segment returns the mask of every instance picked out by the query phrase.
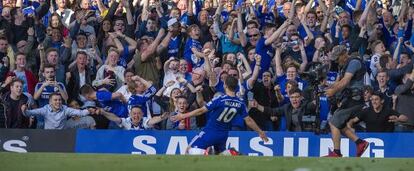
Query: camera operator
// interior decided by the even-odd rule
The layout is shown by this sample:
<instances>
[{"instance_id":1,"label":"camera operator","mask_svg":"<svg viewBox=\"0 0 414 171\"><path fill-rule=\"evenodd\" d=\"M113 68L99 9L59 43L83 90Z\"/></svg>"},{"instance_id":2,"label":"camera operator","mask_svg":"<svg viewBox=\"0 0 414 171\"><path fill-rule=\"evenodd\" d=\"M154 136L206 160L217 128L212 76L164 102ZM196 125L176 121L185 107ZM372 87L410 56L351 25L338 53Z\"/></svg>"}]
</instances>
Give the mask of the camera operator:
<instances>
[{"instance_id":1,"label":"camera operator","mask_svg":"<svg viewBox=\"0 0 414 171\"><path fill-rule=\"evenodd\" d=\"M339 93L340 97L337 99L338 109L334 112L332 117L329 122L330 127L334 146L334 150L332 153L330 150L328 157L342 157L340 150L340 146L341 130L345 130L343 129L346 128L346 123L352 115L361 110L364 104L362 93L363 86L364 80L364 75L366 71L365 66L360 58L356 57L351 57L348 55L346 47L342 45L340 45L333 48L332 53L332 57L337 59L338 62L341 69L340 74L340 79L335 82L330 88L326 90L326 97L331 98ZM357 156L360 157L367 147L368 147L369 143L363 140L358 139L357 144Z\"/></svg>"},{"instance_id":2,"label":"camera operator","mask_svg":"<svg viewBox=\"0 0 414 171\"><path fill-rule=\"evenodd\" d=\"M313 102L309 102L304 100L302 92L300 89L292 89L289 93L290 103L284 105L280 107L275 108L267 107L260 105L255 101L251 101L249 106L252 108L256 108L260 111L266 113L270 113L271 116L275 116L280 117L284 115L286 119L286 125L288 131L314 131L319 125L319 118L317 118L317 115L313 115L316 107Z\"/></svg>"}]
</instances>

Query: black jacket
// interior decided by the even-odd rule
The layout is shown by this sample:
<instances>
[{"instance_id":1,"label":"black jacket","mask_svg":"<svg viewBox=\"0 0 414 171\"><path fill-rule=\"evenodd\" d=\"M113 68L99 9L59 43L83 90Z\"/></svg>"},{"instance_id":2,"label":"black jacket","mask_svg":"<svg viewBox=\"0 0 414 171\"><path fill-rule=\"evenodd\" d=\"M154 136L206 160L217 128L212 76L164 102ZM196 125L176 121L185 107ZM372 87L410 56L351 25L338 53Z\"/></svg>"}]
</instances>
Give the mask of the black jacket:
<instances>
[{"instance_id":1,"label":"black jacket","mask_svg":"<svg viewBox=\"0 0 414 171\"><path fill-rule=\"evenodd\" d=\"M291 104L291 102L280 107L275 108L265 107L264 108L264 113L270 113L271 116L276 116L280 117L280 116L284 115L286 119L286 126L288 131L294 131L292 120L292 112L293 108ZM319 118L320 117L315 114L315 110L316 106L311 102L302 101L301 105L299 109L299 114L298 119L300 123L302 129L303 131L303 125L302 120L303 116L308 115L315 115L316 117L316 125L319 125Z\"/></svg>"}]
</instances>

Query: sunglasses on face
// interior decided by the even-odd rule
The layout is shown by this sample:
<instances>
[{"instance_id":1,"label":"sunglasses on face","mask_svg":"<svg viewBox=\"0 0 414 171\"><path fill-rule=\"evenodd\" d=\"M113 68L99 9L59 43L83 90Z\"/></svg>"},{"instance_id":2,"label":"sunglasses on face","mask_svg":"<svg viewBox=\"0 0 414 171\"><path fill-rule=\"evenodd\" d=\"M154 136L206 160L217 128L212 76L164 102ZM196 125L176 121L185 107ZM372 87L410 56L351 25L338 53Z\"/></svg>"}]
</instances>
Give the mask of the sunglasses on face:
<instances>
[{"instance_id":1,"label":"sunglasses on face","mask_svg":"<svg viewBox=\"0 0 414 171\"><path fill-rule=\"evenodd\" d=\"M258 34L251 34L253 35L248 35L249 39L251 37L256 37L260 35Z\"/></svg>"}]
</instances>

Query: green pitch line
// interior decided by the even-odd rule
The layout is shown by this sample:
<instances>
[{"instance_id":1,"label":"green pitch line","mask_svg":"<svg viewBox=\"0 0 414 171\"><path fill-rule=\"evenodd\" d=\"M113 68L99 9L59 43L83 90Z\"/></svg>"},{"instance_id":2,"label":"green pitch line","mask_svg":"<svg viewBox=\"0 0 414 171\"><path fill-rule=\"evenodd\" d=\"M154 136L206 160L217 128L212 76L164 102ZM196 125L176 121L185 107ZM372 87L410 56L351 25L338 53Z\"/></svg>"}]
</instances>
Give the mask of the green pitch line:
<instances>
[{"instance_id":1,"label":"green pitch line","mask_svg":"<svg viewBox=\"0 0 414 171\"><path fill-rule=\"evenodd\" d=\"M26 154L8 153L3 153L0 153L0 171L18 171L22 170L39 171L79 171L83 170L94 171L118 170L139 171L157 171L161 170L176 171L192 170L197 171L240 171L244 170L253 171L320 171L367 171L371 170L376 171L414 171L414 159L380 159L358 158L302 158L280 157L257 157L239 156L235 157L231 156L168 156L154 155L150 156L132 155L89 154L49 153L30 153Z\"/></svg>"}]
</instances>

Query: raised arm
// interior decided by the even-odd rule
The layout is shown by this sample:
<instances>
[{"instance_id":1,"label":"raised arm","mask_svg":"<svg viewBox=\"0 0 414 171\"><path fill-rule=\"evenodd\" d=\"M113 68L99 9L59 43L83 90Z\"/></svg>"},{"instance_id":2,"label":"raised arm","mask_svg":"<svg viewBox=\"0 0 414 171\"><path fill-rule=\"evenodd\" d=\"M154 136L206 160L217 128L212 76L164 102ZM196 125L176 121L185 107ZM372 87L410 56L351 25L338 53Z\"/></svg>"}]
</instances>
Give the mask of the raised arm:
<instances>
[{"instance_id":1,"label":"raised arm","mask_svg":"<svg viewBox=\"0 0 414 171\"><path fill-rule=\"evenodd\" d=\"M260 70L260 68L261 56L256 54L255 57L255 62L256 62L253 72L252 77L250 77L247 81L247 86L249 89L253 88L254 85L257 80Z\"/></svg>"},{"instance_id":2,"label":"raised arm","mask_svg":"<svg viewBox=\"0 0 414 171\"><path fill-rule=\"evenodd\" d=\"M244 55L245 54L239 53L238 52L237 58L239 58L239 61L240 59L244 67L245 71L246 72L242 73L242 78L245 79L249 77L252 74L252 70L249 64L249 63Z\"/></svg>"},{"instance_id":3,"label":"raised arm","mask_svg":"<svg viewBox=\"0 0 414 171\"><path fill-rule=\"evenodd\" d=\"M375 7L376 1L374 0L370 0L366 5L366 6L363 12L359 21L358 20L358 24L361 28L367 21L367 18L370 11L370 9L371 11L374 5Z\"/></svg>"},{"instance_id":4,"label":"raised arm","mask_svg":"<svg viewBox=\"0 0 414 171\"><path fill-rule=\"evenodd\" d=\"M301 19L303 20L300 20L303 27L307 35L304 39L305 42L304 43L305 45L303 46L309 46L307 45L311 44L312 40L314 39L314 35L309 28L306 23L306 19Z\"/></svg>"},{"instance_id":5,"label":"raised arm","mask_svg":"<svg viewBox=\"0 0 414 171\"><path fill-rule=\"evenodd\" d=\"M164 86L159 89L155 95L156 96L161 97L166 89L171 86L175 84L175 82L176 81L172 80L168 82L164 85Z\"/></svg>"},{"instance_id":6,"label":"raised arm","mask_svg":"<svg viewBox=\"0 0 414 171\"><path fill-rule=\"evenodd\" d=\"M399 37L401 38L398 38L398 42L393 54L393 61L398 61L398 58L400 54L400 48L403 41L403 37Z\"/></svg>"},{"instance_id":7,"label":"raised arm","mask_svg":"<svg viewBox=\"0 0 414 171\"><path fill-rule=\"evenodd\" d=\"M134 20L132 14L130 5L130 1L126 0L122 0L123 5L125 10L126 10L126 15L127 23L128 25L132 25L134 24Z\"/></svg>"},{"instance_id":8,"label":"raised arm","mask_svg":"<svg viewBox=\"0 0 414 171\"><path fill-rule=\"evenodd\" d=\"M266 38L265 43L265 45L268 45L272 43L281 36L282 33L284 29L288 27L290 25L291 21L290 19L287 19L270 37Z\"/></svg>"},{"instance_id":9,"label":"raised arm","mask_svg":"<svg viewBox=\"0 0 414 171\"><path fill-rule=\"evenodd\" d=\"M175 122L182 120L186 118L198 116L207 112L208 110L204 105L203 107L196 109L188 113L184 114L179 113L179 114L176 115L171 117L171 119L174 123Z\"/></svg>"},{"instance_id":10,"label":"raised arm","mask_svg":"<svg viewBox=\"0 0 414 171\"><path fill-rule=\"evenodd\" d=\"M147 90L149 88L154 84L150 81L148 81L137 75L136 75L132 77L132 80L141 82Z\"/></svg>"},{"instance_id":11,"label":"raised arm","mask_svg":"<svg viewBox=\"0 0 414 171\"><path fill-rule=\"evenodd\" d=\"M232 22L230 28L231 26L231 29L229 35L229 39L231 42L232 43L238 45L240 44L240 41L237 39L235 39L234 34L234 29L236 25L237 21L236 17Z\"/></svg>"},{"instance_id":12,"label":"raised arm","mask_svg":"<svg viewBox=\"0 0 414 171\"><path fill-rule=\"evenodd\" d=\"M94 0L97 4L98 8L101 13L105 11L106 9L107 11L107 7L103 4L103 1L99 0Z\"/></svg>"},{"instance_id":13,"label":"raised arm","mask_svg":"<svg viewBox=\"0 0 414 171\"><path fill-rule=\"evenodd\" d=\"M277 76L282 76L284 73L282 65L281 56L282 50L282 46L281 48L280 46L276 48L275 57L274 57L276 68L276 76L279 77ZM284 44L280 45L283 46L283 45Z\"/></svg>"},{"instance_id":14,"label":"raised arm","mask_svg":"<svg viewBox=\"0 0 414 171\"><path fill-rule=\"evenodd\" d=\"M241 9L239 9L241 8L237 9L237 29L239 37L240 45L241 43L242 47L245 47L247 45L247 41L246 34L245 35L243 31L243 27L242 16Z\"/></svg>"},{"instance_id":15,"label":"raised arm","mask_svg":"<svg viewBox=\"0 0 414 171\"><path fill-rule=\"evenodd\" d=\"M114 114L110 112L108 112L102 109L97 109L99 110L99 114L103 115L105 117L109 120L114 122L119 125L120 123L121 125L122 119L120 118Z\"/></svg>"},{"instance_id":16,"label":"raised arm","mask_svg":"<svg viewBox=\"0 0 414 171\"><path fill-rule=\"evenodd\" d=\"M155 39L146 49L146 50L143 51L141 55L141 61L146 61L150 57L156 52L156 48L159 44L161 40L164 35L165 31L165 29L161 28L158 33L157 37Z\"/></svg>"},{"instance_id":17,"label":"raised arm","mask_svg":"<svg viewBox=\"0 0 414 171\"><path fill-rule=\"evenodd\" d=\"M187 3L188 1L187 6L187 12L188 16L193 16L194 15L194 11L193 8L194 10L193 4L193 0L188 0Z\"/></svg>"},{"instance_id":18,"label":"raised arm","mask_svg":"<svg viewBox=\"0 0 414 171\"><path fill-rule=\"evenodd\" d=\"M304 72L306 68L306 66L308 62L306 53L305 46L303 41L298 42L300 43L300 49L302 62L300 66L300 72Z\"/></svg>"},{"instance_id":19,"label":"raised arm","mask_svg":"<svg viewBox=\"0 0 414 171\"><path fill-rule=\"evenodd\" d=\"M157 54L161 54L164 50L168 49L168 45L171 40L172 34L172 33L169 29L168 32L166 36L164 38L159 45L158 47L157 45Z\"/></svg>"},{"instance_id":20,"label":"raised arm","mask_svg":"<svg viewBox=\"0 0 414 171\"><path fill-rule=\"evenodd\" d=\"M304 12L304 13L305 19L308 12L309 12L312 7L312 6L314 2L314 0L309 0L309 1L305 7ZM323 1L322 3L324 3Z\"/></svg>"}]
</instances>

